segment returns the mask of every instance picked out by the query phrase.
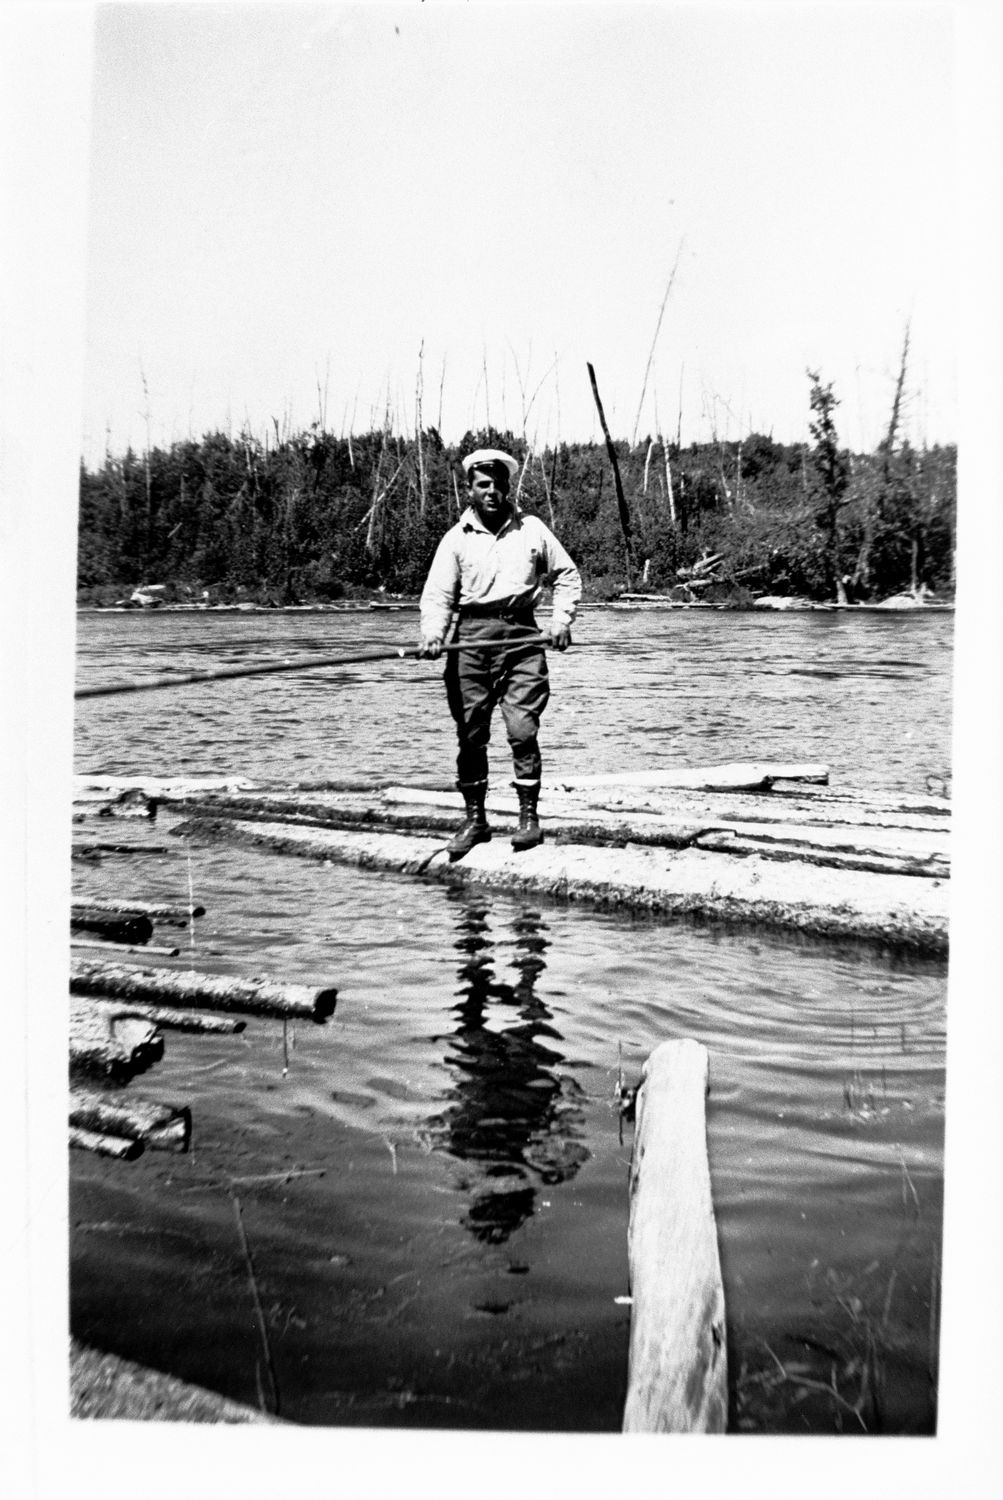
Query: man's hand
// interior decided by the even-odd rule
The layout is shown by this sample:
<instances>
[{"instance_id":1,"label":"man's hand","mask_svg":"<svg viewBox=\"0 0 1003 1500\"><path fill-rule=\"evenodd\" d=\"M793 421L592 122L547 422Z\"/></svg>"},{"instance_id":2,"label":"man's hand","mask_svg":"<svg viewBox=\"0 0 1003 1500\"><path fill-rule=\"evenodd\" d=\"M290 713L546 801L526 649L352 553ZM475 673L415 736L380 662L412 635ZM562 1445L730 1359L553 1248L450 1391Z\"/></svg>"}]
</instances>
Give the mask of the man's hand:
<instances>
[{"instance_id":1,"label":"man's hand","mask_svg":"<svg viewBox=\"0 0 1003 1500\"><path fill-rule=\"evenodd\" d=\"M441 655L443 647L443 638L438 636L428 637L422 635L418 650L419 657L435 659Z\"/></svg>"},{"instance_id":2,"label":"man's hand","mask_svg":"<svg viewBox=\"0 0 1003 1500\"><path fill-rule=\"evenodd\" d=\"M556 626L552 623L542 632L552 648L562 652L566 650L571 643L571 634L569 626Z\"/></svg>"}]
</instances>

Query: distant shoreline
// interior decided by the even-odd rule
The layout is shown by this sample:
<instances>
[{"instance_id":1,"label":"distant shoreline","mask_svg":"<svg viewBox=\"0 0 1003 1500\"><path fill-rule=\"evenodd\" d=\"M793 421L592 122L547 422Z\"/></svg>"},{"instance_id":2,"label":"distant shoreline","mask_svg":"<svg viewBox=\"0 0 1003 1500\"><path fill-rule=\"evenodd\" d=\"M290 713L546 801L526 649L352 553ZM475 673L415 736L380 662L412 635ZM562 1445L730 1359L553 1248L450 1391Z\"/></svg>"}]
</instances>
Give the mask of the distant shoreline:
<instances>
[{"instance_id":1,"label":"distant shoreline","mask_svg":"<svg viewBox=\"0 0 1003 1500\"><path fill-rule=\"evenodd\" d=\"M840 603L790 599L768 604L737 605L724 602L681 601L666 600L583 602L578 611L707 611L755 613L855 612L901 613L954 613L955 601L939 601ZM184 613L215 614L379 614L400 612L418 613L418 601L395 601L390 603L311 604L299 605L231 604L169 604L153 606L101 605L77 605L76 614L106 613L143 615Z\"/></svg>"}]
</instances>

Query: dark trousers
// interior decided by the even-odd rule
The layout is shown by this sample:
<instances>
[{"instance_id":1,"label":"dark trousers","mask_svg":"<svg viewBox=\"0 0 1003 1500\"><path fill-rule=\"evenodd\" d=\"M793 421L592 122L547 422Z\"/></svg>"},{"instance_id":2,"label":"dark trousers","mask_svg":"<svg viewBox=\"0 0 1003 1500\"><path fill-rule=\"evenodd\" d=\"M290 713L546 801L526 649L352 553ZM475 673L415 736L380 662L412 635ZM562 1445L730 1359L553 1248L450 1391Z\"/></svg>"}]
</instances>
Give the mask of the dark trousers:
<instances>
[{"instance_id":1,"label":"dark trousers","mask_svg":"<svg viewBox=\"0 0 1003 1500\"><path fill-rule=\"evenodd\" d=\"M532 615L513 618L461 617L453 639L464 642L512 642L489 650L471 649L449 654L445 671L447 702L456 725L458 742L457 780L464 785L488 780L488 747L494 708L500 708L513 758L516 782L539 783L541 772L541 759L537 740L540 718L549 698L549 680L545 651L539 646L519 646L518 638L537 631Z\"/></svg>"}]
</instances>

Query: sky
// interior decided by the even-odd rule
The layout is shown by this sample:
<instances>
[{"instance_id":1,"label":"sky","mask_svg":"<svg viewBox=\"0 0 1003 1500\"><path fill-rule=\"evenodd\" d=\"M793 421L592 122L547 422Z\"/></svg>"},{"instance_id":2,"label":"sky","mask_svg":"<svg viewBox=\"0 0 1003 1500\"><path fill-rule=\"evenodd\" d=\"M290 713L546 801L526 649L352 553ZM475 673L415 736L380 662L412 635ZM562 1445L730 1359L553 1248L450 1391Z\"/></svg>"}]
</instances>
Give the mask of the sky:
<instances>
[{"instance_id":1,"label":"sky","mask_svg":"<svg viewBox=\"0 0 1003 1500\"><path fill-rule=\"evenodd\" d=\"M222 431L368 430L389 414L397 430L413 429L417 410L451 442L489 422L539 444L601 437L586 366L592 362L611 429L625 439L662 431L688 442L765 432L784 442L807 438L809 368L835 387L841 438L855 449L872 449L886 429L907 329L910 337L904 431L917 443L956 440L954 6L911 4L787 4L113 4L97 8L93 47L82 450L86 458Z\"/></svg>"}]
</instances>

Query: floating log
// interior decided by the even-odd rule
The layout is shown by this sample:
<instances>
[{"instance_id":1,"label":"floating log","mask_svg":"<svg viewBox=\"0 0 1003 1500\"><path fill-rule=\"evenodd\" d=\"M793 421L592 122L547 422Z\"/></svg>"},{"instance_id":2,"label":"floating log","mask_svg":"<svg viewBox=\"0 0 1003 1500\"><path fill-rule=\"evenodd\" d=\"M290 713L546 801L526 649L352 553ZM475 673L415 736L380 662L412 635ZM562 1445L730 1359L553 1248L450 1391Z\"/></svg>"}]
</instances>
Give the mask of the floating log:
<instances>
[{"instance_id":1,"label":"floating log","mask_svg":"<svg viewBox=\"0 0 1003 1500\"><path fill-rule=\"evenodd\" d=\"M725 1432L727 1423L726 1316L706 1146L705 1101L709 1069L706 1048L691 1039L662 1043L646 1061L637 1098L635 1136L631 1162L628 1252L632 1304L627 1393L622 1430L629 1432Z\"/></svg>"},{"instance_id":2,"label":"floating log","mask_svg":"<svg viewBox=\"0 0 1003 1500\"><path fill-rule=\"evenodd\" d=\"M145 919L152 923L187 927L191 919L205 915L205 907L201 905L184 906L136 901L126 903L105 901L95 899L72 907L73 913L85 912L89 915L111 917L125 921L129 919Z\"/></svg>"},{"instance_id":3,"label":"floating log","mask_svg":"<svg viewBox=\"0 0 1003 1500\"><path fill-rule=\"evenodd\" d=\"M144 1143L140 1140L101 1133L71 1125L69 1129L69 1143L71 1147L87 1150L102 1155L125 1160L134 1160L144 1152Z\"/></svg>"},{"instance_id":4,"label":"floating log","mask_svg":"<svg viewBox=\"0 0 1003 1500\"><path fill-rule=\"evenodd\" d=\"M92 1349L72 1339L70 1357L71 1415L74 1419L87 1419L242 1424L276 1424L279 1419L205 1389L111 1354Z\"/></svg>"},{"instance_id":5,"label":"floating log","mask_svg":"<svg viewBox=\"0 0 1003 1500\"><path fill-rule=\"evenodd\" d=\"M176 947L170 948L152 945L128 946L112 941L106 941L78 938L73 938L70 943L73 948L99 950L105 952L116 952L120 954L136 954L149 957L150 955L176 957L180 955L180 948Z\"/></svg>"},{"instance_id":6,"label":"floating log","mask_svg":"<svg viewBox=\"0 0 1003 1500\"><path fill-rule=\"evenodd\" d=\"M121 1006L112 1006L82 1001L70 1001L69 1046L71 1073L95 1073L123 1083L159 1059L163 1053L163 1038L155 1023L146 1017L124 1014Z\"/></svg>"},{"instance_id":7,"label":"floating log","mask_svg":"<svg viewBox=\"0 0 1003 1500\"><path fill-rule=\"evenodd\" d=\"M125 1011L120 1006L116 1012L120 1015L133 1017L150 1022L161 1028L192 1033L227 1035L239 1034L246 1029L246 1020L233 1016L207 1015L197 1011L185 1011L157 1005L148 1005L134 1002L129 1004Z\"/></svg>"},{"instance_id":8,"label":"floating log","mask_svg":"<svg viewBox=\"0 0 1003 1500\"><path fill-rule=\"evenodd\" d=\"M110 1098L105 1094L75 1088L70 1094L69 1123L72 1128L102 1136L120 1137L139 1142L152 1149L187 1152L191 1131L190 1109L136 1099Z\"/></svg>"},{"instance_id":9,"label":"floating log","mask_svg":"<svg viewBox=\"0 0 1003 1500\"><path fill-rule=\"evenodd\" d=\"M863 871L707 851L696 847L673 849L631 844L619 849L572 843L548 843L516 854L504 837L477 846L460 861L449 861L443 838L299 827L282 823L257 823L227 818L189 821L183 831L209 841L225 841L295 855L433 879L455 885L475 885L669 917L685 915L803 932L824 937L876 941L897 949L944 955L948 942L948 880Z\"/></svg>"},{"instance_id":10,"label":"floating log","mask_svg":"<svg viewBox=\"0 0 1003 1500\"><path fill-rule=\"evenodd\" d=\"M108 909L99 909L75 904L71 909L70 923L71 931L89 931L101 934L106 940L128 944L145 944L153 932L153 923L149 917L141 914L125 914Z\"/></svg>"},{"instance_id":11,"label":"floating log","mask_svg":"<svg viewBox=\"0 0 1003 1500\"><path fill-rule=\"evenodd\" d=\"M829 767L821 765L735 763L714 767L643 772L574 776L554 776L554 784L567 791L609 786L638 787L689 788L703 790L740 790L767 789L777 780L803 782L826 785L829 779Z\"/></svg>"},{"instance_id":12,"label":"floating log","mask_svg":"<svg viewBox=\"0 0 1003 1500\"><path fill-rule=\"evenodd\" d=\"M110 794L118 795L135 789L150 797L160 799L182 799L190 793L202 793L212 790L236 791L251 788L255 784L244 777L160 778L147 776L127 778L82 775L75 778L74 802L94 800L105 802Z\"/></svg>"},{"instance_id":13,"label":"floating log","mask_svg":"<svg viewBox=\"0 0 1003 1500\"><path fill-rule=\"evenodd\" d=\"M121 966L85 958L73 957L70 969L70 992L79 995L104 996L135 1001L161 1002L177 1006L265 1015L306 1018L321 1024L334 1011L337 994L336 987L316 988L295 984L279 984L259 978L245 980L188 971Z\"/></svg>"},{"instance_id":14,"label":"floating log","mask_svg":"<svg viewBox=\"0 0 1003 1500\"><path fill-rule=\"evenodd\" d=\"M71 854L74 859L87 859L99 857L103 853L126 855L165 855L171 852L169 846L161 844L129 843L99 840L85 843L81 841L74 843Z\"/></svg>"}]
</instances>

